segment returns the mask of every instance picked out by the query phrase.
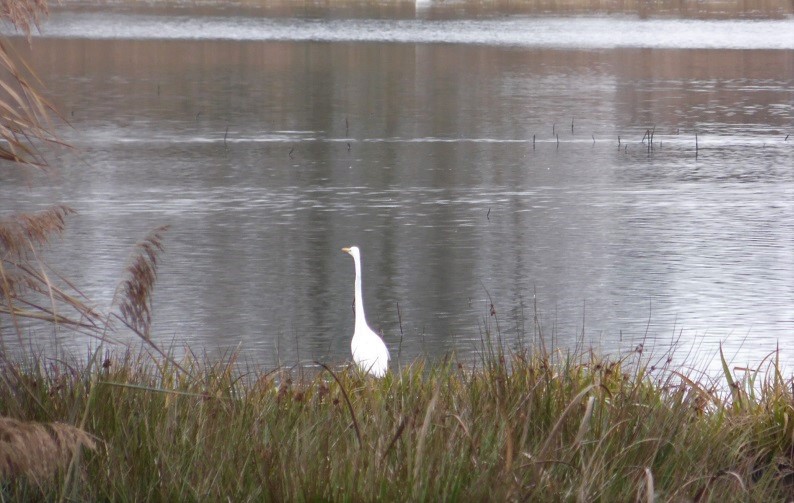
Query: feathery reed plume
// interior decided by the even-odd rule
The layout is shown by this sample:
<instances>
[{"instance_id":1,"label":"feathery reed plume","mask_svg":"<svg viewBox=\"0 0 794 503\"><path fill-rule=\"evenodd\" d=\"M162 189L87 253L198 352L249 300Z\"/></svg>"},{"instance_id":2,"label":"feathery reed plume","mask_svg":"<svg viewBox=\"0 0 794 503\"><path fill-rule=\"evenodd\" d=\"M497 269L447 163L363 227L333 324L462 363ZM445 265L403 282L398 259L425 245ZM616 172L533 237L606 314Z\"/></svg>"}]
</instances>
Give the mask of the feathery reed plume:
<instances>
[{"instance_id":1,"label":"feathery reed plume","mask_svg":"<svg viewBox=\"0 0 794 503\"><path fill-rule=\"evenodd\" d=\"M40 484L48 482L60 471L66 470L73 456L83 447L92 450L96 450L96 442L90 434L74 426L56 422L50 423L25 422L5 417L0 417L0 479L6 481L24 477Z\"/></svg>"},{"instance_id":2,"label":"feathery reed plume","mask_svg":"<svg viewBox=\"0 0 794 503\"><path fill-rule=\"evenodd\" d=\"M121 319L126 325L148 341L151 322L151 297L157 274L158 254L164 250L163 243L163 235L170 227L166 225L157 228L152 231L141 241L136 244L131 262L127 269L127 279L121 284L122 296L120 305Z\"/></svg>"},{"instance_id":3,"label":"feathery reed plume","mask_svg":"<svg viewBox=\"0 0 794 503\"><path fill-rule=\"evenodd\" d=\"M67 205L56 205L34 213L22 213L0 220L0 251L4 259L11 255L21 258L35 247L47 244L51 235L62 233L65 227L65 220L66 216L77 213Z\"/></svg>"}]
</instances>

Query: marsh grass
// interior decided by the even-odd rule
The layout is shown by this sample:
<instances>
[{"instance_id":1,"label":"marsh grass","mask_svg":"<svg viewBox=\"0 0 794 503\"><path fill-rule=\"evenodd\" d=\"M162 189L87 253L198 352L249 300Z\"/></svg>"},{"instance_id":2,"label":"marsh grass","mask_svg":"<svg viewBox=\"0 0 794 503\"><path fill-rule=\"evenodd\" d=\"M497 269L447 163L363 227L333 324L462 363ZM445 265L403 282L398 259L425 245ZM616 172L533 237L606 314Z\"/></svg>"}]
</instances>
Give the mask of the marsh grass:
<instances>
[{"instance_id":1,"label":"marsh grass","mask_svg":"<svg viewBox=\"0 0 794 503\"><path fill-rule=\"evenodd\" d=\"M6 374L0 392L0 414L25 420L44 418L74 424L86 410L85 429L101 441L96 451L85 455L80 475L69 482L66 498L81 500L184 501L229 499L236 501L330 500L361 501L382 500L773 501L794 495L792 380L782 378L773 356L762 373L739 370L727 386L694 379L671 367L651 368L638 352L616 360L589 354L551 354L527 350L471 365L451 359L428 367L419 360L379 380L362 376L353 368L267 372L239 363L235 354L218 361L202 361L190 352L177 363L146 351L89 356L102 366L57 362L33 355ZM5 483L4 498L37 494L45 499L62 493L65 476L44 489L22 478ZM15 380L24 379L36 398L21 392Z\"/></svg>"}]
</instances>

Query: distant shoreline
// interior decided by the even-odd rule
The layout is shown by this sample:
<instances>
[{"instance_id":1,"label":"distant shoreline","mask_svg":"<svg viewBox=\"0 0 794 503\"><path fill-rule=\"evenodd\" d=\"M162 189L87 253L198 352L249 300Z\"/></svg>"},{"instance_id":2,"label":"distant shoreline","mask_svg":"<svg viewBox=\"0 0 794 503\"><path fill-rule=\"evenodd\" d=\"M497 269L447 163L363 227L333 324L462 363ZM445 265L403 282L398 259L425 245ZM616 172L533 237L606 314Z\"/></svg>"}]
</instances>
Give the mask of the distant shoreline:
<instances>
[{"instance_id":1,"label":"distant shoreline","mask_svg":"<svg viewBox=\"0 0 794 503\"><path fill-rule=\"evenodd\" d=\"M714 0L694 3L683 0L665 0L654 2L639 0L540 0L518 1L501 0L485 2L470 0L422 0L416 1L336 0L324 2L280 0L154 0L146 3L135 0L88 1L80 0L65 0L59 5L50 5L51 10L98 9L110 9L119 8L153 12L187 11L210 14L244 14L280 17L351 17L402 18L459 19L515 15L553 15L557 16L600 15L635 15L641 17L671 17L689 19L784 19L794 16L794 0Z\"/></svg>"}]
</instances>

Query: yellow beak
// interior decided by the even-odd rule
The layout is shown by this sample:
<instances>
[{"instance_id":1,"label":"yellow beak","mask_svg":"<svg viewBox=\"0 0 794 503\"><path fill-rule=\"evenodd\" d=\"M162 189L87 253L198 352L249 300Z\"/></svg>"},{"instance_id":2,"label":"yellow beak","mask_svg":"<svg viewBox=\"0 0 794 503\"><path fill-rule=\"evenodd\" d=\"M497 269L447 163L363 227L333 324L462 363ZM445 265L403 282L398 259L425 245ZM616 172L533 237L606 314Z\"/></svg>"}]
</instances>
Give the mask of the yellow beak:
<instances>
[{"instance_id":1,"label":"yellow beak","mask_svg":"<svg viewBox=\"0 0 794 503\"><path fill-rule=\"evenodd\" d=\"M346 247L344 248L343 248L340 250L346 253L350 253L350 248Z\"/></svg>"}]
</instances>

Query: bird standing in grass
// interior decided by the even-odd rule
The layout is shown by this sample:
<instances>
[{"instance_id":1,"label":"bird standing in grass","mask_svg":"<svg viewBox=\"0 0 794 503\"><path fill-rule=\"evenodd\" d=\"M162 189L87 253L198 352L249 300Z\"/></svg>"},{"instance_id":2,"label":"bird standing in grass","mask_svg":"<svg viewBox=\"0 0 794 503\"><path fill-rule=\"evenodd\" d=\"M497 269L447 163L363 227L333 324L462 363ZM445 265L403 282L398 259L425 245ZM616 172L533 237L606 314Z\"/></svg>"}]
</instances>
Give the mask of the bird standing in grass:
<instances>
[{"instance_id":1,"label":"bird standing in grass","mask_svg":"<svg viewBox=\"0 0 794 503\"><path fill-rule=\"evenodd\" d=\"M360 249L356 246L341 249L352 256L354 260L355 272L354 297L355 319L355 326L351 346L354 362L364 371L376 377L383 377L388 369L388 363L390 356L387 348L383 341L367 324L364 312L362 296L361 263Z\"/></svg>"}]
</instances>

